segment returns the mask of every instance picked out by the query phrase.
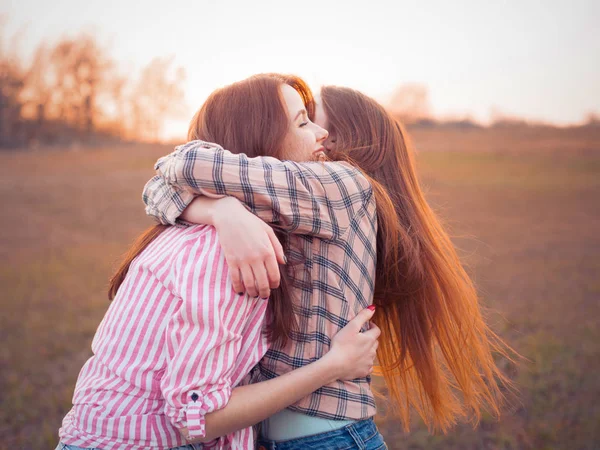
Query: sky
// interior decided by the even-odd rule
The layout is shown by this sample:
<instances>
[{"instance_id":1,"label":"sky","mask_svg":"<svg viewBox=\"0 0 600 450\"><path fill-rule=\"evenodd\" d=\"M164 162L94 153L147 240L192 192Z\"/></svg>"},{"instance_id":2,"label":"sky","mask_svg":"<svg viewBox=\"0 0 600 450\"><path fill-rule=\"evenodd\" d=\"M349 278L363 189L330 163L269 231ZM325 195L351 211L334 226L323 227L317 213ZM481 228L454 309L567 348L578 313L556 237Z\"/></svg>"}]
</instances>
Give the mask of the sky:
<instances>
[{"instance_id":1,"label":"sky","mask_svg":"<svg viewBox=\"0 0 600 450\"><path fill-rule=\"evenodd\" d=\"M185 68L187 75L185 87L189 118L167 124L167 133L175 135L185 132L189 119L212 90L256 73L273 71L300 74L315 89L324 84L344 85L358 89L384 102L401 83L419 83L428 86L433 113L439 116L470 116L482 122L488 121L492 110L515 116L564 124L581 122L590 111L600 112L600 2L596 0L546 1L522 0L518 1L428 0L406 2L398 0L329 1L251 0L101 0L0 0L0 13L7 19L8 31L21 33L21 51L27 55L41 42L86 31L94 33L126 71L134 72L157 56L174 56L176 64Z\"/></svg>"}]
</instances>

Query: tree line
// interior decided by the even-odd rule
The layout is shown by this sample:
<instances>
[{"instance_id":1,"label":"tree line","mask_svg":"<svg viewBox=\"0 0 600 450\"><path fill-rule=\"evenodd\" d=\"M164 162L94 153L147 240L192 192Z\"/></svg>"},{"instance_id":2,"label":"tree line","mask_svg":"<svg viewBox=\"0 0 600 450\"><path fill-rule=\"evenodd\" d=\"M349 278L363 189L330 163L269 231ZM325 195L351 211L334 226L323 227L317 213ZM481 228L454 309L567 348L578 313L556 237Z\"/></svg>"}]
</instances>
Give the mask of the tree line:
<instances>
[{"instance_id":1,"label":"tree line","mask_svg":"<svg viewBox=\"0 0 600 450\"><path fill-rule=\"evenodd\" d=\"M37 47L30 61L26 62L16 50L18 35L7 39L4 26L0 23L0 147L11 147L79 143L103 143L109 141L155 141L161 136L162 126L166 119L179 117L185 113L183 83L185 79L185 70L174 66L174 57L156 57L141 70L137 76L122 73L117 63L92 35L84 33L69 37L64 37L51 44L44 42Z\"/></svg>"}]
</instances>

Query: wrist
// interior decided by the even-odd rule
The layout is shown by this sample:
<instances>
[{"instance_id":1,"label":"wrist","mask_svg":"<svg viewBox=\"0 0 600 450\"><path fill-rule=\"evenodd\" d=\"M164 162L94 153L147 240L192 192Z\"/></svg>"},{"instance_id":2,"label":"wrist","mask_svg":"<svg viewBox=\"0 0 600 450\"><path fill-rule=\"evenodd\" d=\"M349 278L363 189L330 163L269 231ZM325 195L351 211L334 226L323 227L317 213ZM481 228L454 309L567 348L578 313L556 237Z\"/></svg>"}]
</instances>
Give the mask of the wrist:
<instances>
[{"instance_id":1,"label":"wrist","mask_svg":"<svg viewBox=\"0 0 600 450\"><path fill-rule=\"evenodd\" d=\"M342 377L340 376L342 369L344 363L338 359L335 354L330 351L327 353L314 363L319 365L319 368L323 376L324 385L332 383Z\"/></svg>"},{"instance_id":2,"label":"wrist","mask_svg":"<svg viewBox=\"0 0 600 450\"><path fill-rule=\"evenodd\" d=\"M221 198L214 200L211 206L210 214L212 221L212 225L216 228L218 228L220 224L226 223L231 221L232 215L235 215L236 208L243 207L237 199L233 197L226 196Z\"/></svg>"}]
</instances>

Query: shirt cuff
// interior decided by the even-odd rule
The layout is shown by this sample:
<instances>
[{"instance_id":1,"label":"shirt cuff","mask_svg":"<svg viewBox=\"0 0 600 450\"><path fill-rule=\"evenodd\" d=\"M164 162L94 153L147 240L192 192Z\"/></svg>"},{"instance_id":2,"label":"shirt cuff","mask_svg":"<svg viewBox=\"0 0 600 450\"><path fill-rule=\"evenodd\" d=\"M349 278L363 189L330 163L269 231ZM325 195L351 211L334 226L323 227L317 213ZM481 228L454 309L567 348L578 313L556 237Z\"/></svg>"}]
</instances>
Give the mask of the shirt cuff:
<instances>
[{"instance_id":1,"label":"shirt cuff","mask_svg":"<svg viewBox=\"0 0 600 450\"><path fill-rule=\"evenodd\" d=\"M183 190L176 190L176 191L171 201L169 201L160 208L160 213L162 216L161 220L169 224L174 225L179 217L194 199L196 194Z\"/></svg>"},{"instance_id":2,"label":"shirt cuff","mask_svg":"<svg viewBox=\"0 0 600 450\"><path fill-rule=\"evenodd\" d=\"M202 400L201 393L197 391L190 391L188 394L188 401L186 409L186 414L188 435L186 439L191 440L205 436L205 416L207 412L206 405Z\"/></svg>"},{"instance_id":3,"label":"shirt cuff","mask_svg":"<svg viewBox=\"0 0 600 450\"><path fill-rule=\"evenodd\" d=\"M196 196L192 193L168 184L164 179L159 176L155 176L146 184L143 194L143 200L146 205L146 213L157 218L163 224L169 225L174 225L177 219Z\"/></svg>"},{"instance_id":4,"label":"shirt cuff","mask_svg":"<svg viewBox=\"0 0 600 450\"><path fill-rule=\"evenodd\" d=\"M186 418L188 434L185 439L191 440L206 436L205 425L205 416L209 413L224 408L228 402L231 395L231 387L226 383L219 386L214 386L212 391L203 394L200 390L190 390L187 395Z\"/></svg>"}]
</instances>

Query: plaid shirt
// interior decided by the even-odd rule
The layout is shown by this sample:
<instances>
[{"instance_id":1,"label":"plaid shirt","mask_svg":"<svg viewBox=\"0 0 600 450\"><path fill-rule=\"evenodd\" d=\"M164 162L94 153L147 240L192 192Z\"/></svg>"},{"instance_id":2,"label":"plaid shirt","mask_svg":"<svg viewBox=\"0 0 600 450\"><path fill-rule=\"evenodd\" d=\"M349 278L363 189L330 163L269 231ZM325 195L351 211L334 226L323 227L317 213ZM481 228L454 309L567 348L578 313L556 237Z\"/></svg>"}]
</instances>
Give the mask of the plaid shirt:
<instances>
[{"instance_id":1,"label":"plaid shirt","mask_svg":"<svg viewBox=\"0 0 600 450\"><path fill-rule=\"evenodd\" d=\"M289 233L288 264L299 264L301 270L294 270L294 301L299 327L284 347L273 345L254 372L254 381L270 379L315 361L329 350L332 337L373 300L376 257L376 207L371 185L358 169L346 163L336 162L318 162L298 163L267 157L248 158L245 154L233 154L217 145L200 141L193 141L179 147L171 154L160 159L155 166L158 175L147 183L143 195L147 213L158 218L162 223L172 224L196 195L216 196L232 196L238 199L253 213L269 224ZM320 389L289 408L306 414L335 420L368 418L375 414L375 402L370 386L370 377L348 381L337 381Z\"/></svg>"}]
</instances>

